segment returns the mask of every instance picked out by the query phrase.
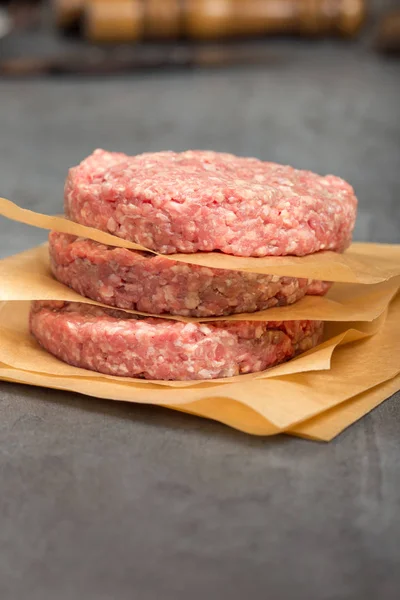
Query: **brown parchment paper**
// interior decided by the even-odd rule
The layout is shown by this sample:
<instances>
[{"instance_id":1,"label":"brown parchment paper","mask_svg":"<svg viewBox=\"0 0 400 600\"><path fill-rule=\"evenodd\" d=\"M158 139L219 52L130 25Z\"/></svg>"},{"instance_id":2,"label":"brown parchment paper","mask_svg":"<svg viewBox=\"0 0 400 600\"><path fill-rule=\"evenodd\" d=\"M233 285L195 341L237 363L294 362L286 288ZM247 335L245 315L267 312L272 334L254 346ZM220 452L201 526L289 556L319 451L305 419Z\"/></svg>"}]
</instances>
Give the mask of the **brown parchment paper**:
<instances>
[{"instance_id":1,"label":"brown parchment paper","mask_svg":"<svg viewBox=\"0 0 400 600\"><path fill-rule=\"evenodd\" d=\"M372 321L382 314L400 286L400 276L381 283L368 285L336 283L326 297L307 296L298 302L290 306L274 308L254 313L247 313L215 318L190 318L166 315L155 315L131 310L125 311L143 316L152 316L186 322L225 321L235 321L248 320L253 321L314 320L350 322L357 321ZM81 302L101 306L105 305L83 297L54 279L50 270L47 244L46 244L0 261L0 301L16 300L20 301L37 300L51 300Z\"/></svg>"},{"instance_id":2,"label":"brown parchment paper","mask_svg":"<svg viewBox=\"0 0 400 600\"><path fill-rule=\"evenodd\" d=\"M235 383L210 383L178 389L172 385L165 386L149 382L128 382L120 378L108 378L85 371L80 378L75 370L54 359L62 368L53 370L54 363L45 365L40 355L41 351L28 337L26 329L26 303L4 303L0 310L0 378L28 384L73 391L92 396L117 400L161 405L220 421L230 426L255 435L270 435L283 431L300 433L299 425L340 405L344 402L394 378L400 374L399 350L400 330L400 295L398 295L375 325L375 333L371 336L372 324L368 322L369 335L356 329L344 331L339 335L351 337L346 344L336 343L330 354L330 369L322 371L316 370L296 372L260 379L249 379L245 376ZM4 344L4 334L7 330L11 334ZM296 360L283 366L295 365ZM306 355L297 360L308 360ZM319 350L307 353L317 355ZM24 352L31 345L30 353ZM322 429L318 434L323 439Z\"/></svg>"},{"instance_id":3,"label":"brown parchment paper","mask_svg":"<svg viewBox=\"0 0 400 600\"><path fill-rule=\"evenodd\" d=\"M255 258L235 257L216 252L188 254L162 255L171 260L215 268L315 279L338 282L371 284L381 282L400 275L400 245L354 244L343 254L331 252L321 252L304 257L277 257ZM101 231L74 223L63 217L42 215L19 207L7 199L0 198L0 214L10 219L44 229L51 229L91 239L109 245L153 252L141 246Z\"/></svg>"},{"instance_id":4,"label":"brown parchment paper","mask_svg":"<svg viewBox=\"0 0 400 600\"><path fill-rule=\"evenodd\" d=\"M310 439L322 441L330 441L340 433L375 408L384 401L400 390L400 375L399 375L365 392L358 395L339 406L329 410L316 417L304 422L288 432L293 435Z\"/></svg>"}]
</instances>

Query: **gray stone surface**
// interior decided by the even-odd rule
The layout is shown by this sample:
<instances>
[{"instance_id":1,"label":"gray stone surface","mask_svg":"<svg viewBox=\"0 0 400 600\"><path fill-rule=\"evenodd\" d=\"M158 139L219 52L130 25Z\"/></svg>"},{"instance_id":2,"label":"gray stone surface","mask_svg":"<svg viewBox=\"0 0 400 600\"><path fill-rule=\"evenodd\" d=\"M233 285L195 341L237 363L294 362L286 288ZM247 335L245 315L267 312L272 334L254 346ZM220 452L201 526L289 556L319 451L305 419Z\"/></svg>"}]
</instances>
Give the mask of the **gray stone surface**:
<instances>
[{"instance_id":1,"label":"gray stone surface","mask_svg":"<svg viewBox=\"0 0 400 600\"><path fill-rule=\"evenodd\" d=\"M0 600L179 600L264 598L317 600L399 598L400 539L399 396L391 399L327 446L290 438L254 439L213 423L159 409L105 402L70 394L3 383L0 387ZM400 64L382 60L364 46L322 44L275 44L271 49L278 60L268 68L211 72L167 73L109 80L75 81L0 82L0 193L33 210L60 212L65 171L96 147L134 152L164 149L211 148L283 162L343 176L353 183L361 200L356 239L400 243L399 169L400 165ZM0 225L0 257L17 252L46 238L43 232L1 220Z\"/></svg>"}]
</instances>

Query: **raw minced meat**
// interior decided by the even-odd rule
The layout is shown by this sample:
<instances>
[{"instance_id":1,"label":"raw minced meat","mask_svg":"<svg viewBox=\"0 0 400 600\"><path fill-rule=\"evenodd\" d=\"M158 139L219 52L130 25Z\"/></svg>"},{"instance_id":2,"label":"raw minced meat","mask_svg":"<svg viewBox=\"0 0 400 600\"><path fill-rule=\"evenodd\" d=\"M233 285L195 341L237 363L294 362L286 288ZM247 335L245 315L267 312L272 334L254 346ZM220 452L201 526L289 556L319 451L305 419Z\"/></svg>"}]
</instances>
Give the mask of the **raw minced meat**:
<instances>
[{"instance_id":1,"label":"raw minced meat","mask_svg":"<svg viewBox=\"0 0 400 600\"><path fill-rule=\"evenodd\" d=\"M47 351L68 364L106 374L127 377L137 377L155 380L205 380L227 377L245 373L258 372L283 362L317 345L322 338L323 324L317 321L253 322L220 322L211 324L185 323L153 318L141 318L113 309L108 309L77 303L38 301L32 303L30 318L30 329L35 338Z\"/></svg>"},{"instance_id":2,"label":"raw minced meat","mask_svg":"<svg viewBox=\"0 0 400 600\"><path fill-rule=\"evenodd\" d=\"M219 250L227 254L255 257L289 255L303 256L323 250L343 251L350 243L356 215L357 201L352 187L342 179L329 175L323 177L311 172L251 158L241 158L228 154L204 151L146 153L135 157L98 150L76 167L71 169L65 187L65 214L74 221L106 231L164 254Z\"/></svg>"},{"instance_id":3,"label":"raw minced meat","mask_svg":"<svg viewBox=\"0 0 400 600\"><path fill-rule=\"evenodd\" d=\"M50 255L52 272L58 280L84 296L111 306L155 314L167 314L196 317L226 316L236 313L249 313L273 307L292 304L308 294L325 294L330 284L309 280L207 268L173 261L158 255L102 245L93 241L53 232L49 236Z\"/></svg>"}]
</instances>

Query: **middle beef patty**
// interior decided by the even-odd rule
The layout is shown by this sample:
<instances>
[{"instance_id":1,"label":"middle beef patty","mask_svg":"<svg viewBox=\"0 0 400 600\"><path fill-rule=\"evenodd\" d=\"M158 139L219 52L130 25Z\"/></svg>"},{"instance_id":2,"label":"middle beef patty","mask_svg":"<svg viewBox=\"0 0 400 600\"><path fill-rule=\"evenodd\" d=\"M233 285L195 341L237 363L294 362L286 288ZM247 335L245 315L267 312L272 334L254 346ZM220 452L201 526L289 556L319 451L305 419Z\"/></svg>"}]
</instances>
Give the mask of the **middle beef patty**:
<instances>
[{"instance_id":1,"label":"middle beef patty","mask_svg":"<svg viewBox=\"0 0 400 600\"><path fill-rule=\"evenodd\" d=\"M326 282L209 268L172 261L166 258L148 253L102 245L94 241L52 231L49 237L50 259L52 271L57 280L73 289L81 295L114 307L161 315L166 314L195 317L225 316L238 313L249 313L274 307L293 304L307 294L324 295L331 285Z\"/></svg>"}]
</instances>

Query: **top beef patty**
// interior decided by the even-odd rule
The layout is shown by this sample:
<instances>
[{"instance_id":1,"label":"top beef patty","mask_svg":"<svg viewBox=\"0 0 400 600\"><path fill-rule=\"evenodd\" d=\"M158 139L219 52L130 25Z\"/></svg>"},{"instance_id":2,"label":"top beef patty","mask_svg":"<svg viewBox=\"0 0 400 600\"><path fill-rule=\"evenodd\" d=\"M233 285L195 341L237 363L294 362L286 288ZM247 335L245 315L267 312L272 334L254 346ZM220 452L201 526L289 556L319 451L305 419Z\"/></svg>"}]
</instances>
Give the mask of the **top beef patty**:
<instances>
[{"instance_id":1,"label":"top beef patty","mask_svg":"<svg viewBox=\"0 0 400 600\"><path fill-rule=\"evenodd\" d=\"M147 153L133 157L122 154L97 150L78 166L70 170L65 189L65 208L67 216L77 222L109 232L163 254L217 250L239 256L269 256L292 255L302 256L322 250L343 251L350 243L356 215L357 201L352 187L342 179L331 175L323 177L311 172L249 158L241 158L228 154L205 151Z\"/></svg>"}]
</instances>

